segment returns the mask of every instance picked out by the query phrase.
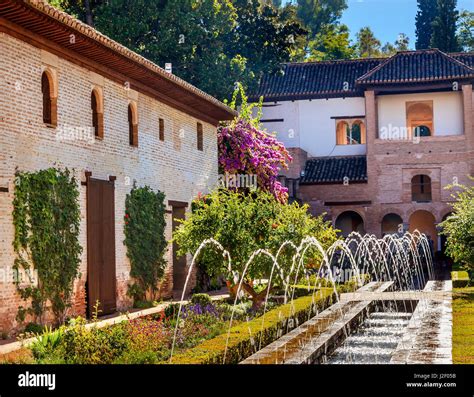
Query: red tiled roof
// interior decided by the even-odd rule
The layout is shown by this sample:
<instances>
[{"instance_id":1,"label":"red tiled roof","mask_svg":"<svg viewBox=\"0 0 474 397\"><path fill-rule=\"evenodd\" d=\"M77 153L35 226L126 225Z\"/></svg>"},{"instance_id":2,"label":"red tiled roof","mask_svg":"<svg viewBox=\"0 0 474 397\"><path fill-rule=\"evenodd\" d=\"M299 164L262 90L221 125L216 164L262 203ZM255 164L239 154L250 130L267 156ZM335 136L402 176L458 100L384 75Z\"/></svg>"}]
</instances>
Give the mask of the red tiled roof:
<instances>
[{"instance_id":1,"label":"red tiled roof","mask_svg":"<svg viewBox=\"0 0 474 397\"><path fill-rule=\"evenodd\" d=\"M363 96L365 86L373 84L424 84L433 82L463 80L474 80L474 53L466 53L446 54L436 49L400 52L389 58L369 58L350 60L292 63L282 64L281 72L265 75L262 79L257 90L250 95L250 99L255 101L263 95L265 102L276 101L340 97Z\"/></svg>"},{"instance_id":2,"label":"red tiled roof","mask_svg":"<svg viewBox=\"0 0 474 397\"><path fill-rule=\"evenodd\" d=\"M349 183L362 183L367 181L367 163L366 156L346 156L342 157L327 157L313 158L306 161L304 173L301 177L300 184L313 184L318 183L322 184L327 183L343 183L346 177Z\"/></svg>"},{"instance_id":3,"label":"red tiled roof","mask_svg":"<svg viewBox=\"0 0 474 397\"><path fill-rule=\"evenodd\" d=\"M32 34L27 39L33 43L38 38L42 40L46 39L51 45L51 51L56 45L69 53L73 53L89 62L122 75L135 81L155 95L168 100L170 105L189 113L201 114L215 121L232 119L237 113L215 98L176 76L165 71L164 69L66 13L59 10L50 5L44 0L0 0L0 30L14 30L18 34L22 34L21 29ZM76 36L76 40L71 43L70 38L71 33ZM139 89L132 84L131 89Z\"/></svg>"},{"instance_id":4,"label":"red tiled roof","mask_svg":"<svg viewBox=\"0 0 474 397\"><path fill-rule=\"evenodd\" d=\"M474 78L474 69L437 49L428 49L430 50L410 51L399 52L356 80L357 84L365 85L374 84L387 84L431 82L458 79L469 79Z\"/></svg>"},{"instance_id":5,"label":"red tiled roof","mask_svg":"<svg viewBox=\"0 0 474 397\"><path fill-rule=\"evenodd\" d=\"M282 65L281 71L273 74L268 74L263 77L256 92L249 97L254 100L262 96L268 101L275 100L308 99L326 97L346 97L363 95L363 92L355 84L356 79L380 64L384 59L371 58L373 59L364 59L333 61L294 63L287 63Z\"/></svg>"}]
</instances>

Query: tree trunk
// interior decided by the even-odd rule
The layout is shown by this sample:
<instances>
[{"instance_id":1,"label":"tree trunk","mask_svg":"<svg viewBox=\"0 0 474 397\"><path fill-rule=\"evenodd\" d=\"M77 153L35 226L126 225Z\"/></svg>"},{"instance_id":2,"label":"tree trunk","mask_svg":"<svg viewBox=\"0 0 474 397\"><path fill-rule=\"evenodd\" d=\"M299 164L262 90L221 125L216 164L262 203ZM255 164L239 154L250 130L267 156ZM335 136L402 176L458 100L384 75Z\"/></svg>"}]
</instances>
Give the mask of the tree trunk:
<instances>
[{"instance_id":1,"label":"tree trunk","mask_svg":"<svg viewBox=\"0 0 474 397\"><path fill-rule=\"evenodd\" d=\"M249 295L250 295L252 302L252 310L256 311L256 310L260 309L266 298L267 294L267 293L271 292L272 288L269 284L262 292L256 293L254 289L251 285L247 283L243 283L242 286L243 290Z\"/></svg>"},{"instance_id":2,"label":"tree trunk","mask_svg":"<svg viewBox=\"0 0 474 397\"><path fill-rule=\"evenodd\" d=\"M85 18L86 22L89 26L94 27L93 18L89 0L84 0L85 16Z\"/></svg>"},{"instance_id":3,"label":"tree trunk","mask_svg":"<svg viewBox=\"0 0 474 397\"><path fill-rule=\"evenodd\" d=\"M245 293L249 296L252 301L252 310L257 310L261 307L264 302L267 295L272 289L270 285L261 292L257 293L253 287L252 282L243 282L242 285L241 292ZM234 300L236 296L238 288L238 284L233 285L230 281L226 280L226 284L229 291L230 297Z\"/></svg>"}]
</instances>

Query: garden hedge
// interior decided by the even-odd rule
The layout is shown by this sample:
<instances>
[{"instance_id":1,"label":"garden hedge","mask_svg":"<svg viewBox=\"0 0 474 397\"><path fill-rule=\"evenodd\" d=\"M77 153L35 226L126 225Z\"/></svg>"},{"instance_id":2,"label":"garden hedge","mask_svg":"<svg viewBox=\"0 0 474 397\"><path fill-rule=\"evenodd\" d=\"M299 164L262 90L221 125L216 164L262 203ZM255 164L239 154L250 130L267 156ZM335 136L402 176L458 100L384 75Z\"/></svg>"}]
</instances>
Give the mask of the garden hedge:
<instances>
[{"instance_id":1,"label":"garden hedge","mask_svg":"<svg viewBox=\"0 0 474 397\"><path fill-rule=\"evenodd\" d=\"M268 311L265 315L265 321L262 331L262 317L258 317L252 320L233 326L230 331L227 351L225 358L225 364L236 364L255 353L261 337L260 349L271 343L290 330L308 320L311 316L311 309L321 311L328 307L334 300L333 288L322 288L315 295L314 303L311 295L302 297L294 300L293 305L289 303ZM220 335L184 352L175 355L172 359L172 364L223 364L225 349L228 334L227 331Z\"/></svg>"},{"instance_id":2,"label":"garden hedge","mask_svg":"<svg viewBox=\"0 0 474 397\"><path fill-rule=\"evenodd\" d=\"M468 286L470 281L469 275L467 271L451 271L451 276L454 288L462 288Z\"/></svg>"}]
</instances>

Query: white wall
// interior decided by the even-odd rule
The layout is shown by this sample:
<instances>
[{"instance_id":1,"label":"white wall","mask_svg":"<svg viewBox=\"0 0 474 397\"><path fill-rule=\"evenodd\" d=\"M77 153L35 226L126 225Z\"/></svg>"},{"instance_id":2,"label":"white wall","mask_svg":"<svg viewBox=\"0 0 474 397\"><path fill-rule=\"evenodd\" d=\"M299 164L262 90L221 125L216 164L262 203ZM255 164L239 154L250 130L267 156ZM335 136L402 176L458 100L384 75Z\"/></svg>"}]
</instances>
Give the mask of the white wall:
<instances>
[{"instance_id":1,"label":"white wall","mask_svg":"<svg viewBox=\"0 0 474 397\"><path fill-rule=\"evenodd\" d=\"M367 153L365 145L336 145L336 121L330 117L339 116L359 116L365 114L365 107L364 98L340 98L308 100L279 102L276 106L264 107L262 119L284 119L284 122L276 122L264 123L263 126L270 132L277 132L278 139L284 143L286 147L300 147L306 151L310 157L355 155Z\"/></svg>"},{"instance_id":2,"label":"white wall","mask_svg":"<svg viewBox=\"0 0 474 397\"><path fill-rule=\"evenodd\" d=\"M463 135L463 115L462 92L439 92L437 93L402 94L394 95L384 95L378 96L378 110L379 138L381 135L381 129L385 127L387 132L390 128L390 125L397 128L406 127L406 102L413 101L420 101L433 100L434 136L459 135Z\"/></svg>"}]
</instances>

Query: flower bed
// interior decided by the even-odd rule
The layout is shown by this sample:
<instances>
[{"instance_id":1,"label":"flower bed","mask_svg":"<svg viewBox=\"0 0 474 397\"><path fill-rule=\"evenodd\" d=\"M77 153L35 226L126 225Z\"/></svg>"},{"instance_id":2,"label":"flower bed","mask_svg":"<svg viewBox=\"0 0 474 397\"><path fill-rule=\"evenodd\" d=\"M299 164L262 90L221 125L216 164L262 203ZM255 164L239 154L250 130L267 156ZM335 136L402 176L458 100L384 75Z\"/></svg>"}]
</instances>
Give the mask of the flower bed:
<instances>
[{"instance_id":1,"label":"flower bed","mask_svg":"<svg viewBox=\"0 0 474 397\"><path fill-rule=\"evenodd\" d=\"M128 364L163 363L169 361L176 329L175 350L177 354L226 332L234 305L224 301L220 302L211 302L209 296L204 294L198 294L193 297L193 301L183 307L178 321L176 316L179 305L175 304L170 305L161 313L122 322L113 326L103 327L88 326L85 319L79 318L73 320L67 325L55 330L48 329L42 334L30 346L35 363L56 364ZM251 311L252 301L245 301L236 305L234 315L234 325L246 319L257 317L263 313ZM267 309L271 309L277 304L269 300Z\"/></svg>"},{"instance_id":2,"label":"flower bed","mask_svg":"<svg viewBox=\"0 0 474 397\"><path fill-rule=\"evenodd\" d=\"M321 311L328 307L333 301L333 288L323 288L315 294L314 298L310 295L296 299L291 303L281 306L269 311L265 315L263 326L261 317L237 325L232 327L229 334L226 332L206 341L195 347L184 352L176 354L172 359L172 364L223 364L225 355L225 364L236 364L270 343L300 324L308 320L317 310Z\"/></svg>"},{"instance_id":3,"label":"flower bed","mask_svg":"<svg viewBox=\"0 0 474 397\"><path fill-rule=\"evenodd\" d=\"M233 325L230 331L225 363L237 363L253 353L258 346L264 346L310 318L318 310L324 309L331 303L333 295L332 288L322 288L313 295L309 295L296 299L291 303L279 306L272 300L268 301L264 318L262 308L256 312L252 310L251 300L241 302L234 307L232 303L224 302L211 302L207 295L197 294L191 303L184 306L177 321L177 304L170 305L161 313L122 322L115 325L101 328L88 326L84 318L73 319L68 325L55 330L48 329L29 347L36 363L53 364L143 364L166 363L170 361L172 345L175 339L173 363L222 363L229 329L229 321L233 312Z\"/></svg>"},{"instance_id":4,"label":"flower bed","mask_svg":"<svg viewBox=\"0 0 474 397\"><path fill-rule=\"evenodd\" d=\"M83 318L74 319L68 325L42 334L30 348L37 363L92 364L100 364L123 363L131 364L164 362L169 358L176 328L176 305L171 305L163 313L121 322L120 324L102 328L94 327L88 328ZM210 304L192 303L183 307L176 333L176 351L192 347L223 332L228 322L229 314L228 305L224 303L218 304Z\"/></svg>"}]
</instances>

